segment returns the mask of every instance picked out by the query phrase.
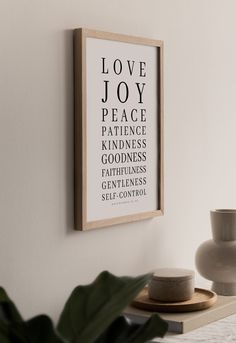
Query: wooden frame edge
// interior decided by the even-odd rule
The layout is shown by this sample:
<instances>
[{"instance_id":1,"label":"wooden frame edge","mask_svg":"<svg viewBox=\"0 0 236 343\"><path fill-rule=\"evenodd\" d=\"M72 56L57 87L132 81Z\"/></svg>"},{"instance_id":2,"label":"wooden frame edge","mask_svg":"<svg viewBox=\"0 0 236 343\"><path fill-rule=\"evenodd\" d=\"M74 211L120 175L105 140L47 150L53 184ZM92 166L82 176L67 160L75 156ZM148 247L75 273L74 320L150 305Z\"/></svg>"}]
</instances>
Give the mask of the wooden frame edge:
<instances>
[{"instance_id":1,"label":"wooden frame edge","mask_svg":"<svg viewBox=\"0 0 236 343\"><path fill-rule=\"evenodd\" d=\"M147 38L107 32L82 28L78 28L74 30L74 38L73 42L74 48L74 183L75 187L74 198L74 214L75 230L84 231L91 229L104 227L137 221L164 215L164 139L163 135L164 125L164 104L163 67L163 52L164 44L162 40L156 40ZM109 40L152 46L159 49L159 74L160 78L159 83L159 96L158 126L159 130L158 141L159 145L158 152L159 169L158 174L158 198L159 208L153 211L145 212L105 219L87 222L87 188L87 176L86 171L87 165L86 142L86 97L85 93L86 87L86 64L85 66L86 58L85 52L86 50L86 39L87 37Z\"/></svg>"},{"instance_id":2,"label":"wooden frame edge","mask_svg":"<svg viewBox=\"0 0 236 343\"><path fill-rule=\"evenodd\" d=\"M83 72L84 56L83 58L84 48L84 37L82 29L76 29L73 36L74 64L73 62L74 68L74 220L75 230L82 230L85 224L84 211L84 178L85 174L83 170L84 160L84 139L83 130L84 120L83 97L83 83L84 77L82 76Z\"/></svg>"}]
</instances>

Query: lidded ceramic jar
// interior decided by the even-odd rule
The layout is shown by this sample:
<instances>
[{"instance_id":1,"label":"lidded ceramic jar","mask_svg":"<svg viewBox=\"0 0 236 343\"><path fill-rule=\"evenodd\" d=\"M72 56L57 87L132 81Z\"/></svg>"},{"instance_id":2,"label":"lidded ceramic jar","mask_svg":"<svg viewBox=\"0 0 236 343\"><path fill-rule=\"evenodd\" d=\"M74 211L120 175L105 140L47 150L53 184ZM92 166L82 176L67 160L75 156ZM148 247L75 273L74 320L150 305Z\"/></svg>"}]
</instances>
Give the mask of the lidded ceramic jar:
<instances>
[{"instance_id":1,"label":"lidded ceramic jar","mask_svg":"<svg viewBox=\"0 0 236 343\"><path fill-rule=\"evenodd\" d=\"M213 239L205 242L200 245L196 253L196 266L200 274L207 279L213 281L212 290L221 295L236 295L236 209L218 209L210 211L212 232Z\"/></svg>"},{"instance_id":2,"label":"lidded ceramic jar","mask_svg":"<svg viewBox=\"0 0 236 343\"><path fill-rule=\"evenodd\" d=\"M194 273L192 270L176 268L163 268L156 270L148 287L149 298L159 301L166 302L176 302L188 300L192 298L194 291Z\"/></svg>"}]
</instances>

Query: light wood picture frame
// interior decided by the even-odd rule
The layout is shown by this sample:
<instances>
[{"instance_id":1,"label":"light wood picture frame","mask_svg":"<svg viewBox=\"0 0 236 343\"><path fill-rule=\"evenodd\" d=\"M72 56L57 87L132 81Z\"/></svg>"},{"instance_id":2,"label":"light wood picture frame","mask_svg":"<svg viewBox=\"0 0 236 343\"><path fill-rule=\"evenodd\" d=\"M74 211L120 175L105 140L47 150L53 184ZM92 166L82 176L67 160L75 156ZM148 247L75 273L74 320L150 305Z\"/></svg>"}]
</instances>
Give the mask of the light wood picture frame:
<instances>
[{"instance_id":1,"label":"light wood picture frame","mask_svg":"<svg viewBox=\"0 0 236 343\"><path fill-rule=\"evenodd\" d=\"M75 196L75 230L86 230L151 218L156 216L163 215L164 199L163 152L163 41L80 28L74 31L74 135L75 151L74 166L75 184L74 188Z\"/></svg>"}]
</instances>

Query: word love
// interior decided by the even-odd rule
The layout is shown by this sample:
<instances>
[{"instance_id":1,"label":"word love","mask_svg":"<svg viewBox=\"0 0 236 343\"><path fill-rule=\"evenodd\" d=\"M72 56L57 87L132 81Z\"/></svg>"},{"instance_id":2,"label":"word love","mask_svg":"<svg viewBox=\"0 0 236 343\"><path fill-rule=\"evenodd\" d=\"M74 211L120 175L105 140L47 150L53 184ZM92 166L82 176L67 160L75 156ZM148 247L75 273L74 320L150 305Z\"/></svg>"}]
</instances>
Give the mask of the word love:
<instances>
[{"instance_id":1,"label":"word love","mask_svg":"<svg viewBox=\"0 0 236 343\"><path fill-rule=\"evenodd\" d=\"M136 61L127 60L123 62L119 59L115 59L113 63L110 66L108 65L105 57L102 57L102 74L110 74L112 73L116 75L121 75L122 73L130 76L134 76L142 77L146 77L146 64L144 61L134 62ZM117 85L116 89L117 97L120 103L125 103L128 99L130 94L130 90L128 84L124 81L120 81ZM135 82L134 90L137 94L138 98L138 103L143 103L143 94L144 88L146 84L144 83ZM104 97L101 99L103 103L107 102L109 98L109 86L110 80L104 80Z\"/></svg>"}]
</instances>

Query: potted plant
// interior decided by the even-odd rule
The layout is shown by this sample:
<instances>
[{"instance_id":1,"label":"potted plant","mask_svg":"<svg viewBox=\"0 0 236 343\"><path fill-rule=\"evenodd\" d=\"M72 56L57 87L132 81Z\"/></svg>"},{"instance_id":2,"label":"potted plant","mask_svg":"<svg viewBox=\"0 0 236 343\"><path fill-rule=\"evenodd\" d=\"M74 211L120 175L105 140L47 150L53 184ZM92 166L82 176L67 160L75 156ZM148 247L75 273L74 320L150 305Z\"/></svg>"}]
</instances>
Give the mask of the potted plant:
<instances>
[{"instance_id":1,"label":"potted plant","mask_svg":"<svg viewBox=\"0 0 236 343\"><path fill-rule=\"evenodd\" d=\"M39 315L25 321L3 288L0 288L0 342L3 343L143 343L155 337L162 337L167 330L167 323L154 313L147 322L142 325L132 324L121 314L123 310L134 298L147 283L152 275L148 274L136 277L117 277L104 270L90 285L76 287L71 294L65 305L56 327L47 315Z\"/></svg>"}]
</instances>

